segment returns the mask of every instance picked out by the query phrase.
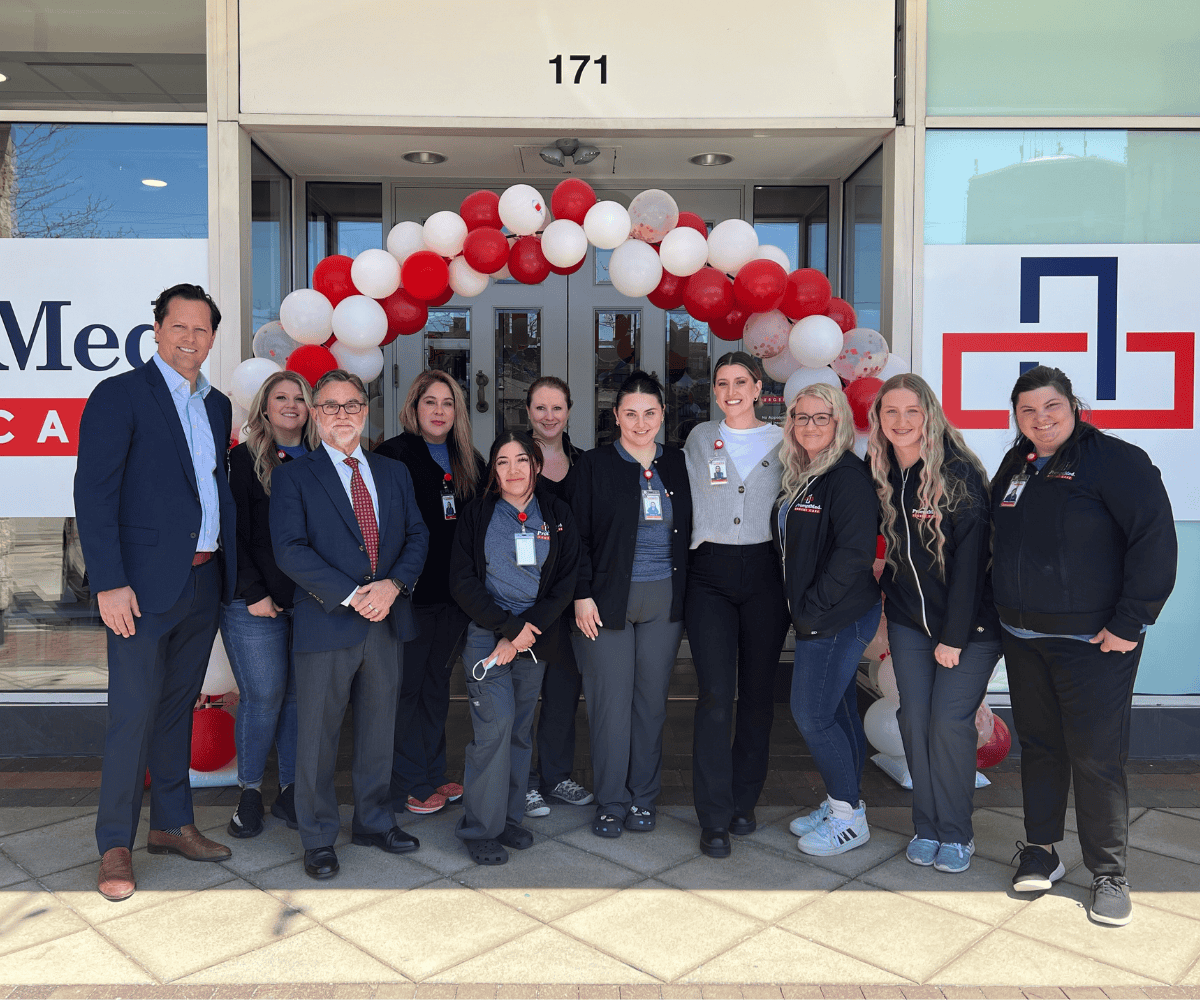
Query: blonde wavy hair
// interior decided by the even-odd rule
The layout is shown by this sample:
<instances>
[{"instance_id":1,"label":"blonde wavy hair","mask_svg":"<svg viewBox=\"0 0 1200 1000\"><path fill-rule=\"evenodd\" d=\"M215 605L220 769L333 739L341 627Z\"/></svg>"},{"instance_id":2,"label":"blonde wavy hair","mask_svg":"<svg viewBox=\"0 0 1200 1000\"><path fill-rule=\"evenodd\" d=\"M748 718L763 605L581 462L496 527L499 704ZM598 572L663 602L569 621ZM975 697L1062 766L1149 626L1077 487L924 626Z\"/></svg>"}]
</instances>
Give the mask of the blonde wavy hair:
<instances>
[{"instance_id":1,"label":"blonde wavy hair","mask_svg":"<svg viewBox=\"0 0 1200 1000\"><path fill-rule=\"evenodd\" d=\"M483 459L473 448L468 404L460 385L448 374L439 370L427 370L418 375L410 387L399 416L402 427L408 433L421 436L417 412L419 401L434 383L438 383L446 387L452 396L454 409L454 424L447 441L456 498L462 502L473 497L478 486L478 468Z\"/></svg>"},{"instance_id":2,"label":"blonde wavy hair","mask_svg":"<svg viewBox=\"0 0 1200 1000\"><path fill-rule=\"evenodd\" d=\"M886 563L898 570L899 535L897 529L897 514L890 477L889 443L882 429L880 415L885 395L894 390L907 390L916 394L923 416L920 449L922 464L917 490L917 502L922 508L933 511L932 519L919 519L918 533L925 548L932 557L939 577L945 579L945 537L942 526L945 514L953 512L961 505L973 503L966 481L950 472L946 463L956 459L964 460L979 472L986 492L987 475L981 460L966 444L961 432L948 422L939 401L926 381L917 374L904 373L893 376L882 386L869 411L868 459L881 507L881 529L886 541Z\"/></svg>"},{"instance_id":3,"label":"blonde wavy hair","mask_svg":"<svg viewBox=\"0 0 1200 1000\"><path fill-rule=\"evenodd\" d=\"M823 383L815 383L801 389L789 404L780 454L783 467L782 494L788 498L837 464L845 453L853 448L854 440L853 416L844 392L840 389ZM832 441L811 461L806 451L794 439L795 420L794 415L797 402L804 397L818 398L830 408L834 419L834 435Z\"/></svg>"},{"instance_id":4,"label":"blonde wavy hair","mask_svg":"<svg viewBox=\"0 0 1200 1000\"><path fill-rule=\"evenodd\" d=\"M271 471L281 464L274 438L274 431L267 417L267 402L270 395L279 384L285 381L291 382L301 390L308 412L308 416L302 434L302 440L311 452L321 442L313 413L313 397L309 385L303 377L291 371L274 372L267 378L254 396L246 422L243 440L253 460L253 469L267 496L271 494Z\"/></svg>"}]
</instances>

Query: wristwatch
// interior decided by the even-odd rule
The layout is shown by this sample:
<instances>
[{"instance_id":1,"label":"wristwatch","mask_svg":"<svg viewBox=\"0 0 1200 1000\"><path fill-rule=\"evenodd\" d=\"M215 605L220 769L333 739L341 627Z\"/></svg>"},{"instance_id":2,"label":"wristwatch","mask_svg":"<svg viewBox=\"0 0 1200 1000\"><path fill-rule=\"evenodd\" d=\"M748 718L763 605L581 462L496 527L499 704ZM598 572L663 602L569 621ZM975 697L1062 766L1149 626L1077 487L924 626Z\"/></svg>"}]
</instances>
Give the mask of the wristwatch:
<instances>
[{"instance_id":1,"label":"wristwatch","mask_svg":"<svg viewBox=\"0 0 1200 1000\"><path fill-rule=\"evenodd\" d=\"M410 589L406 583L397 578L391 578L391 582L397 587L400 597L408 598L411 594Z\"/></svg>"}]
</instances>

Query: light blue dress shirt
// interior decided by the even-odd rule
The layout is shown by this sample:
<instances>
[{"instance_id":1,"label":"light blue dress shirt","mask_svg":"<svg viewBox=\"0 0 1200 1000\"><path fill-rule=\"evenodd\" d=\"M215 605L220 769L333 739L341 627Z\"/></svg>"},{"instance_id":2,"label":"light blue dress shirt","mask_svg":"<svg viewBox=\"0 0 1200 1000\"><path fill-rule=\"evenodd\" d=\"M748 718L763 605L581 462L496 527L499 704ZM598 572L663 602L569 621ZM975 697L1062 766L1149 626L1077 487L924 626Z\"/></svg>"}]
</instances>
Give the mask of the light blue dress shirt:
<instances>
[{"instance_id":1,"label":"light blue dress shirt","mask_svg":"<svg viewBox=\"0 0 1200 1000\"><path fill-rule=\"evenodd\" d=\"M358 470L370 495L378 527L379 521L379 509L377 492L369 465L365 459L361 446L357 446L352 454L347 455L323 441L322 445L328 453L353 508L353 500L351 486L354 468L346 464L346 458L354 458L358 460ZM357 587L341 603L345 606L349 606L358 589Z\"/></svg>"},{"instance_id":2,"label":"light blue dress shirt","mask_svg":"<svg viewBox=\"0 0 1200 1000\"><path fill-rule=\"evenodd\" d=\"M164 378L181 423L194 469L202 510L202 519L196 547L196 552L215 552L218 547L220 528L220 512L218 490L215 476L217 457L216 445L204 401L212 386L202 372L198 374L196 388L192 390L189 381L166 363L156 352L153 358Z\"/></svg>"}]
</instances>

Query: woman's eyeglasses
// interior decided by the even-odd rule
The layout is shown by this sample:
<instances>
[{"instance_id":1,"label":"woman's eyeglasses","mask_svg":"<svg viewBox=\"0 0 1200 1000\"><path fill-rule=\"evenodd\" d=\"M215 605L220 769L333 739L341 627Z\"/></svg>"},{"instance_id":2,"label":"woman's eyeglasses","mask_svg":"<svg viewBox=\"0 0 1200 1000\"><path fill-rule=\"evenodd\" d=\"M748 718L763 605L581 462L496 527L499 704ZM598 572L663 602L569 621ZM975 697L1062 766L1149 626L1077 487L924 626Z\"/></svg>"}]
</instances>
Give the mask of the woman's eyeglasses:
<instances>
[{"instance_id":1,"label":"woman's eyeglasses","mask_svg":"<svg viewBox=\"0 0 1200 1000\"><path fill-rule=\"evenodd\" d=\"M810 421L817 427L823 427L829 425L834 418L832 413L820 413L812 415L801 413L791 413L790 415L794 423L800 426L804 426L808 425Z\"/></svg>"},{"instance_id":2,"label":"woman's eyeglasses","mask_svg":"<svg viewBox=\"0 0 1200 1000\"><path fill-rule=\"evenodd\" d=\"M341 409L344 409L347 415L355 415L362 411L367 405L359 401L351 401L344 403L327 402L318 404L318 408L322 410L327 416L336 416Z\"/></svg>"}]
</instances>

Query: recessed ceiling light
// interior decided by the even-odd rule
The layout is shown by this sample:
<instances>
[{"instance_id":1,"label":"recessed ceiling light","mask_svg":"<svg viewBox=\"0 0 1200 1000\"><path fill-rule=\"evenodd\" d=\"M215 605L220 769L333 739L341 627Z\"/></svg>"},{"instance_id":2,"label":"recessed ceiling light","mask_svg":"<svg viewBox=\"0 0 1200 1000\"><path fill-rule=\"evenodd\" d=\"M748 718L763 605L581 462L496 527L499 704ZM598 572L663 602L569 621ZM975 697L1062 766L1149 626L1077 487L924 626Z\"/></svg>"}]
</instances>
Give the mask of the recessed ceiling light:
<instances>
[{"instance_id":1,"label":"recessed ceiling light","mask_svg":"<svg viewBox=\"0 0 1200 1000\"><path fill-rule=\"evenodd\" d=\"M5 74L1 73L0 74L0 83L2 83L6 81L7 80L7 76Z\"/></svg>"},{"instance_id":2,"label":"recessed ceiling light","mask_svg":"<svg viewBox=\"0 0 1200 1000\"><path fill-rule=\"evenodd\" d=\"M140 182L145 186L153 188L162 188L167 186L167 182L159 179L147 178Z\"/></svg>"},{"instance_id":3,"label":"recessed ceiling light","mask_svg":"<svg viewBox=\"0 0 1200 1000\"><path fill-rule=\"evenodd\" d=\"M689 162L695 165L702 166L716 166L728 164L734 159L731 155L722 153L709 152L689 157Z\"/></svg>"},{"instance_id":4,"label":"recessed ceiling light","mask_svg":"<svg viewBox=\"0 0 1200 1000\"><path fill-rule=\"evenodd\" d=\"M411 163L422 165L437 165L447 161L447 156L437 152L425 150L417 150L404 153L402 158Z\"/></svg>"}]
</instances>

